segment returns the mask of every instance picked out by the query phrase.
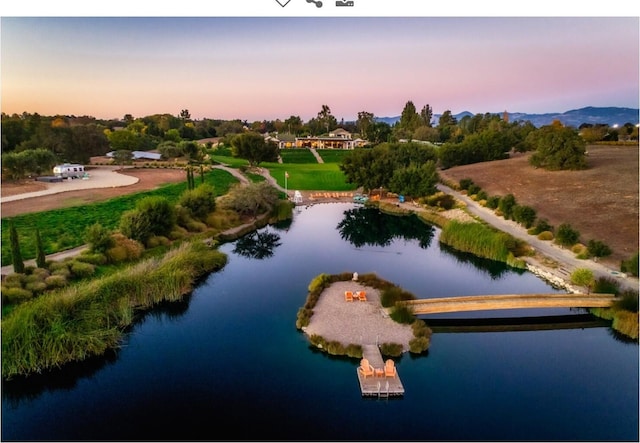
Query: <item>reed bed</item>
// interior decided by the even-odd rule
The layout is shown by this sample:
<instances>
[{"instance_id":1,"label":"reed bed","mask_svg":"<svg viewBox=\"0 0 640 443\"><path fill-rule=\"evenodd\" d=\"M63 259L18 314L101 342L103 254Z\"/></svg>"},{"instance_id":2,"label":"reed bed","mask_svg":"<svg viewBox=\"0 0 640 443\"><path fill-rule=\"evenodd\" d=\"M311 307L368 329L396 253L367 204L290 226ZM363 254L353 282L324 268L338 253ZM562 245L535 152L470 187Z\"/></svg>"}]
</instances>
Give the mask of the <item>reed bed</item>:
<instances>
[{"instance_id":1,"label":"reed bed","mask_svg":"<svg viewBox=\"0 0 640 443\"><path fill-rule=\"evenodd\" d=\"M443 226L439 241L461 251L472 253L478 256L498 261L505 262L511 261L510 254L509 245L514 242L513 238L509 235L505 233L497 231L481 223L463 223L453 220Z\"/></svg>"},{"instance_id":2,"label":"reed bed","mask_svg":"<svg viewBox=\"0 0 640 443\"><path fill-rule=\"evenodd\" d=\"M6 379L19 375L28 375L60 367L67 363L101 355L119 345L127 328L134 324L136 312L143 311L160 302L178 300L190 292L199 278L212 271L222 268L226 263L226 255L199 242L185 242L162 257L154 257L123 269L118 273L71 286L44 295L17 307L2 323L2 376Z\"/></svg>"}]
</instances>

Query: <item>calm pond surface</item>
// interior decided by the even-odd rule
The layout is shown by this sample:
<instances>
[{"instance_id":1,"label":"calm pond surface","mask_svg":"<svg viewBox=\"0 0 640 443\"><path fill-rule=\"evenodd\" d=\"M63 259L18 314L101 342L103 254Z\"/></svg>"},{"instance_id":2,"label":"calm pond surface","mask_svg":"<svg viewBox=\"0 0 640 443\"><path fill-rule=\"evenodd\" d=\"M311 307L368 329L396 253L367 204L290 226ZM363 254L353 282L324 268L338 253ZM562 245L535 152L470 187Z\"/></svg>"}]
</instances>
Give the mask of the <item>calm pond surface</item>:
<instances>
[{"instance_id":1,"label":"calm pond surface","mask_svg":"<svg viewBox=\"0 0 640 443\"><path fill-rule=\"evenodd\" d=\"M320 273L375 273L422 298L495 293L560 292L532 274L449 250L438 243L439 231L411 218L394 218L346 203L297 207L293 223L267 228L221 248L230 258L224 270L209 275L184 302L164 305L145 315L136 325L117 354L64 368L53 374L2 383L2 440L285 440L590 440L603 441L638 440L638 344L620 339L606 326L579 310L546 309L465 313L464 318L493 318L543 316L555 318L570 315L585 323L535 328L502 332L434 332L429 352L420 356L405 354L395 363L407 393L400 399L363 399L358 386L355 359L330 357L309 347L306 336L295 329L296 312L304 303L310 281ZM455 324L462 314L441 314L430 318Z\"/></svg>"}]
</instances>

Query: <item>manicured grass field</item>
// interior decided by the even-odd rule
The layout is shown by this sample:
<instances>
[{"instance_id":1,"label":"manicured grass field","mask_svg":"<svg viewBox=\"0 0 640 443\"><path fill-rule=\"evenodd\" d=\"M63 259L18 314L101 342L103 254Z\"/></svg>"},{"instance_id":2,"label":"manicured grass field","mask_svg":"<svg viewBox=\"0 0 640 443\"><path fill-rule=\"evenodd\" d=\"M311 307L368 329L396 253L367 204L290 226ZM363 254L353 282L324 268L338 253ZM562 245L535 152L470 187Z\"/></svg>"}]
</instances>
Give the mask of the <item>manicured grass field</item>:
<instances>
[{"instance_id":1,"label":"manicured grass field","mask_svg":"<svg viewBox=\"0 0 640 443\"><path fill-rule=\"evenodd\" d=\"M311 164L289 164L265 163L260 165L270 170L271 176L275 178L280 186L285 187L285 170L289 175L287 182L287 188L291 190L314 190L337 191L350 191L356 189L356 186L346 183L344 175L337 163Z\"/></svg>"},{"instance_id":2,"label":"manicured grass field","mask_svg":"<svg viewBox=\"0 0 640 443\"><path fill-rule=\"evenodd\" d=\"M352 151L348 151L327 149L318 151L326 163L318 163L314 155L307 149L284 149L279 151L284 163L268 162L259 163L259 166L268 170L281 187L285 188L285 170L289 175L286 185L287 189L306 191L312 190L335 191L351 191L357 188L353 185L346 183L344 175L339 168L342 159ZM248 165L248 161L225 155L211 155L212 160L237 168Z\"/></svg>"},{"instance_id":3,"label":"manicured grass field","mask_svg":"<svg viewBox=\"0 0 640 443\"><path fill-rule=\"evenodd\" d=\"M336 163L340 164L344 157L354 152L350 150L330 149L318 149L316 152L318 153L325 163Z\"/></svg>"},{"instance_id":4,"label":"manicured grass field","mask_svg":"<svg viewBox=\"0 0 640 443\"><path fill-rule=\"evenodd\" d=\"M210 159L214 162L227 166L231 167L236 168L243 166L247 166L250 164L247 160L226 155L210 155Z\"/></svg>"},{"instance_id":5,"label":"manicured grass field","mask_svg":"<svg viewBox=\"0 0 640 443\"><path fill-rule=\"evenodd\" d=\"M318 163L316 158L309 149L303 148L298 149L280 149L280 155L284 164L309 164Z\"/></svg>"},{"instance_id":6,"label":"manicured grass field","mask_svg":"<svg viewBox=\"0 0 640 443\"><path fill-rule=\"evenodd\" d=\"M119 223L122 213L135 207L137 201L148 196L163 196L173 203L177 202L180 196L187 188L186 182L163 186L156 190L127 195L102 202L89 205L70 207L58 210L26 214L10 218L1 218L1 254L2 266L12 264L9 233L9 219L14 221L19 237L20 249L23 259L27 260L35 257L36 253L35 236L35 229L39 229L45 253L49 254L80 246L85 244L83 237L87 227L97 223L109 229L115 229ZM205 175L205 182L213 185L216 195L225 195L232 184L237 183L237 179L225 171L215 169ZM200 178L196 176L196 185L200 183Z\"/></svg>"}]
</instances>

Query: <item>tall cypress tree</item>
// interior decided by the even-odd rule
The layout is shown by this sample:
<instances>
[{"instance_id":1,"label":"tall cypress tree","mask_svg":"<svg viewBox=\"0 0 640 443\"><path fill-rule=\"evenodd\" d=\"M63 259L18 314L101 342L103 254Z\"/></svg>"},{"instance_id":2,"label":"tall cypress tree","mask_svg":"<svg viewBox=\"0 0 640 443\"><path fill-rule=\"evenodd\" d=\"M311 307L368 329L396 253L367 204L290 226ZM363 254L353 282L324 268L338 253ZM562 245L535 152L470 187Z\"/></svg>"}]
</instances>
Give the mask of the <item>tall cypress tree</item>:
<instances>
[{"instance_id":1,"label":"tall cypress tree","mask_svg":"<svg viewBox=\"0 0 640 443\"><path fill-rule=\"evenodd\" d=\"M17 231L13 222L11 222L10 227L10 241L14 273L24 273L25 266L23 260L20 249L19 240Z\"/></svg>"},{"instance_id":2,"label":"tall cypress tree","mask_svg":"<svg viewBox=\"0 0 640 443\"><path fill-rule=\"evenodd\" d=\"M46 268L46 259L42 242L39 230L40 229L36 229L35 236L36 234L36 264L38 268Z\"/></svg>"}]
</instances>

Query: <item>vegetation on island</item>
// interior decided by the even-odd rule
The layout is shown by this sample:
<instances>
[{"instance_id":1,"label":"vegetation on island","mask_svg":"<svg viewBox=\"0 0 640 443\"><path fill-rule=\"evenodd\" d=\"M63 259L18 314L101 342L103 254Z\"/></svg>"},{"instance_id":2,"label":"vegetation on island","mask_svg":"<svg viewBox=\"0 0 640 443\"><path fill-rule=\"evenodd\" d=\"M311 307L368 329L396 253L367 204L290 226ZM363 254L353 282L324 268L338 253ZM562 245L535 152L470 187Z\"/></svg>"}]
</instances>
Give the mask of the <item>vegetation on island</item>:
<instances>
[{"instance_id":1,"label":"vegetation on island","mask_svg":"<svg viewBox=\"0 0 640 443\"><path fill-rule=\"evenodd\" d=\"M426 352L430 344L431 331L423 320L417 319L408 306L401 301L415 299L414 295L372 273L358 275L358 284L380 290L380 302L383 307L390 308L389 312L390 318L399 323L411 325L414 337L409 344L409 352L419 354ZM315 277L309 284L307 297L304 305L298 311L296 321L296 328L302 330L309 325L316 305L323 291L335 282L352 280L354 273L344 273L332 275L323 273ZM354 358L362 358L362 345L351 343L343 343L334 340L330 341L314 333L309 338L310 344L332 355L344 355ZM403 345L398 343L380 343L381 354L393 357L402 355Z\"/></svg>"}]
</instances>

